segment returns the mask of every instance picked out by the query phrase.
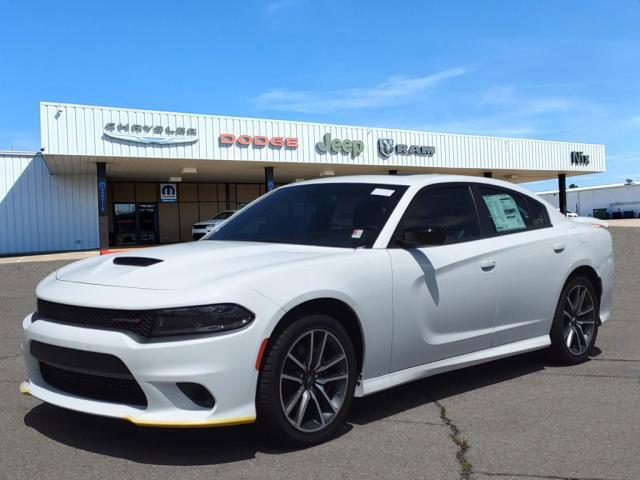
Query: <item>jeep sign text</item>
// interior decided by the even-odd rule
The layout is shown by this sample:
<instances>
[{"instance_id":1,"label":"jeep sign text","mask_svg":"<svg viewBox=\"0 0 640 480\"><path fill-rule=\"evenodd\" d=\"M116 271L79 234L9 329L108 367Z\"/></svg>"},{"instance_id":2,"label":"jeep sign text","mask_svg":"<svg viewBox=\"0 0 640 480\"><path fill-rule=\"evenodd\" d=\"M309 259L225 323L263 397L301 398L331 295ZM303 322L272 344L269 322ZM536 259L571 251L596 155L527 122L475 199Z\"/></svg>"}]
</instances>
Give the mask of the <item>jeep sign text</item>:
<instances>
[{"instance_id":1,"label":"jeep sign text","mask_svg":"<svg viewBox=\"0 0 640 480\"><path fill-rule=\"evenodd\" d=\"M359 140L347 140L332 139L330 133L326 133L323 138L323 141L316 144L316 148L323 153L330 151L337 153L350 153L354 157L359 155L364 149L364 143Z\"/></svg>"}]
</instances>

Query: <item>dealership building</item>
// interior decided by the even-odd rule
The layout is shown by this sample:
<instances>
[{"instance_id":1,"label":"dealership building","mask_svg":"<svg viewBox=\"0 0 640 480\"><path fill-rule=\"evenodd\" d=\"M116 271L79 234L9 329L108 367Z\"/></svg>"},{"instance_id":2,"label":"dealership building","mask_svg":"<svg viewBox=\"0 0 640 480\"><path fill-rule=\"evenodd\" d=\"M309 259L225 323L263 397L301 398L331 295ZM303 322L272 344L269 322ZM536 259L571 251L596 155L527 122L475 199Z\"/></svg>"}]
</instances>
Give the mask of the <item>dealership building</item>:
<instances>
[{"instance_id":1,"label":"dealership building","mask_svg":"<svg viewBox=\"0 0 640 480\"><path fill-rule=\"evenodd\" d=\"M605 150L603 145L465 135L210 115L192 114L45 102L40 104L41 149L37 152L0 151L0 255L42 252L97 249L190 241L192 225L223 210L240 208L275 187L300 180L335 175L443 173L488 176L517 183L558 178L560 208L566 208L566 177L605 171Z\"/></svg>"}]
</instances>

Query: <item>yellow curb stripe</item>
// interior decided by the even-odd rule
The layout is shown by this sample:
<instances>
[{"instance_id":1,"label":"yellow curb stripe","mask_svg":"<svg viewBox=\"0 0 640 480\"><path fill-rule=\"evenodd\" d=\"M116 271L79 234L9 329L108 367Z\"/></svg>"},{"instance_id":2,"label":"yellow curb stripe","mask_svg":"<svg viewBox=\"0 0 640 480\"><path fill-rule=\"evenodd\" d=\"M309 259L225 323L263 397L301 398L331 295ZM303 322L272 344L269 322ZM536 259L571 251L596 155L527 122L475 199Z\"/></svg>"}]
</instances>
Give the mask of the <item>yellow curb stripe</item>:
<instances>
[{"instance_id":1,"label":"yellow curb stripe","mask_svg":"<svg viewBox=\"0 0 640 480\"><path fill-rule=\"evenodd\" d=\"M159 421L140 419L130 416L125 416L124 419L138 426L153 427L178 428L201 428L227 426L240 425L253 423L257 420L255 416L237 417L233 417L225 419L218 419L198 421Z\"/></svg>"}]
</instances>

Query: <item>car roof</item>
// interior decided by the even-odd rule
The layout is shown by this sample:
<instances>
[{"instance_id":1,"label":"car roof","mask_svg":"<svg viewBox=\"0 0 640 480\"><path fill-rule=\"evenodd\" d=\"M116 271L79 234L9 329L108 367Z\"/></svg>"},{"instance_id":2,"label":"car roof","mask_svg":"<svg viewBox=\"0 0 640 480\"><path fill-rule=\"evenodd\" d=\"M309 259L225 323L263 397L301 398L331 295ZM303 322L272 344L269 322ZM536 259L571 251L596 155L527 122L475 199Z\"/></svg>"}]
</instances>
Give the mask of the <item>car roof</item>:
<instances>
[{"instance_id":1,"label":"car roof","mask_svg":"<svg viewBox=\"0 0 640 480\"><path fill-rule=\"evenodd\" d=\"M421 187L433 184L455 182L461 182L478 183L503 187L512 189L528 195L535 195L533 192L514 183L496 179L476 176L443 174L414 174L410 175L362 175L325 177L317 179L293 183L285 186L290 187L308 184L335 183L359 183L372 184L397 185Z\"/></svg>"}]
</instances>

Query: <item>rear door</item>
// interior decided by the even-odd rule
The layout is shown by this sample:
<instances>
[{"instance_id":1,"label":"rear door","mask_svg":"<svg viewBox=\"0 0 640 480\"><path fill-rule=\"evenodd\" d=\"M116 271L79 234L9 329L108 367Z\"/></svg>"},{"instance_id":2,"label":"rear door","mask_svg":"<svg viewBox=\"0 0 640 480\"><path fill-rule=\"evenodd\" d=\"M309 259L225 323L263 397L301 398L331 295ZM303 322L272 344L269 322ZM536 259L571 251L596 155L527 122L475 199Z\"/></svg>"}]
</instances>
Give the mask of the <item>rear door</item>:
<instances>
[{"instance_id":1,"label":"rear door","mask_svg":"<svg viewBox=\"0 0 640 480\"><path fill-rule=\"evenodd\" d=\"M493 345L497 346L548 334L558 299L570 261L569 246L561 231L551 225L546 207L533 198L510 189L477 183L473 188L483 234L489 236L495 247L500 250L500 290L497 305Z\"/></svg>"},{"instance_id":2,"label":"rear door","mask_svg":"<svg viewBox=\"0 0 640 480\"><path fill-rule=\"evenodd\" d=\"M474 199L467 183L453 183L427 187L416 194L399 224L389 246L393 275L393 332L391 370L396 371L488 348L491 344L498 292L499 264L497 252L492 239L482 239ZM446 230L446 241L443 245L408 249L398 246L398 237L403 229L413 227L431 227Z\"/></svg>"}]
</instances>

